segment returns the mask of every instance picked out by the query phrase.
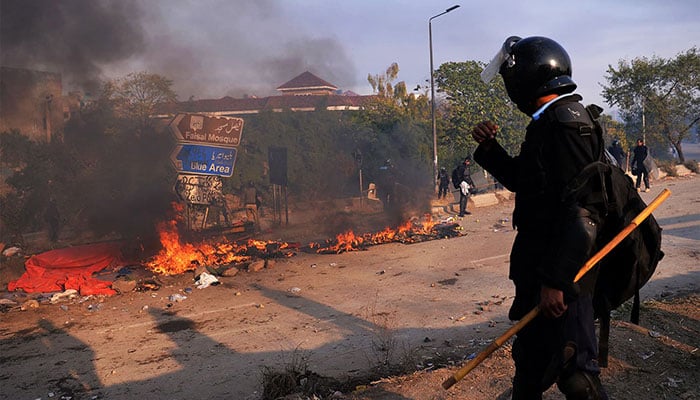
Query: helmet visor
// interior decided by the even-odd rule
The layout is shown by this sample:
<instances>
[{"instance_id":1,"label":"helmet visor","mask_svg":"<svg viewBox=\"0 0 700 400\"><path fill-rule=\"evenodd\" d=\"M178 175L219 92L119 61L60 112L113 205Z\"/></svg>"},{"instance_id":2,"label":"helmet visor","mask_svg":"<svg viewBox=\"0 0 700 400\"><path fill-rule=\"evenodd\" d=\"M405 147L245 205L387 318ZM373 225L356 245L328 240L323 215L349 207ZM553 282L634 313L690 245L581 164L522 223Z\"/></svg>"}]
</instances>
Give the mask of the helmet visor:
<instances>
[{"instance_id":1,"label":"helmet visor","mask_svg":"<svg viewBox=\"0 0 700 400\"><path fill-rule=\"evenodd\" d=\"M508 60L511 63L515 63L510 53L512 46L522 38L516 36L508 37L499 50L489 63L479 75L484 83L490 83L499 72L501 65Z\"/></svg>"}]
</instances>

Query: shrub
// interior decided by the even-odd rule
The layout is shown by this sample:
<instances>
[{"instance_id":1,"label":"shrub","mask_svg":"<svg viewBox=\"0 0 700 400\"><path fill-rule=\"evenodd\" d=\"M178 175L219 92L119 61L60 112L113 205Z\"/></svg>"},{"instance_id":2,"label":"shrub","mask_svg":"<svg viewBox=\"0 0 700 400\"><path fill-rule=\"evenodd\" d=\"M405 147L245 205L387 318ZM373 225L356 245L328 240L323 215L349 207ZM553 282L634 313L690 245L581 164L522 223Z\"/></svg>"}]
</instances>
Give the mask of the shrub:
<instances>
[{"instance_id":1,"label":"shrub","mask_svg":"<svg viewBox=\"0 0 700 400\"><path fill-rule=\"evenodd\" d=\"M660 168L659 169L666 173L668 176L673 177L678 176L676 169L676 165L674 161L664 161L658 160L656 165Z\"/></svg>"},{"instance_id":2,"label":"shrub","mask_svg":"<svg viewBox=\"0 0 700 400\"><path fill-rule=\"evenodd\" d=\"M698 166L698 161L694 160L689 160L682 164L692 172L696 174L700 173L700 169Z\"/></svg>"}]
</instances>

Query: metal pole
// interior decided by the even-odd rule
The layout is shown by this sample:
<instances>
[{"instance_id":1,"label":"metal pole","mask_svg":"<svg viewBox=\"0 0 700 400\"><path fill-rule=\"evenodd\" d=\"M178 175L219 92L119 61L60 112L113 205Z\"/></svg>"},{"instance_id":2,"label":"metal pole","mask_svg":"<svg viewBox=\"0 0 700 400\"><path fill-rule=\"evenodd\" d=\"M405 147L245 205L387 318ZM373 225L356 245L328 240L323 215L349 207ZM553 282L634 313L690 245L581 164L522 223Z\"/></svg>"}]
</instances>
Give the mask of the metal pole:
<instances>
[{"instance_id":1,"label":"metal pole","mask_svg":"<svg viewBox=\"0 0 700 400\"><path fill-rule=\"evenodd\" d=\"M429 18L429 40L430 62L430 75L431 97L431 119L433 143L433 180L435 193L437 191L438 159L436 126L435 107L434 71L433 58L432 33L432 20L438 17L454 10L460 7L460 5L454 5L441 13Z\"/></svg>"},{"instance_id":2,"label":"metal pole","mask_svg":"<svg viewBox=\"0 0 700 400\"><path fill-rule=\"evenodd\" d=\"M642 99L642 135L644 143L645 145L646 143L646 133L645 114L645 108L644 99Z\"/></svg>"},{"instance_id":3,"label":"metal pole","mask_svg":"<svg viewBox=\"0 0 700 400\"><path fill-rule=\"evenodd\" d=\"M363 183L362 170L360 167L359 171L359 175L360 193L359 191L360 196L359 205L362 210L363 204Z\"/></svg>"}]
</instances>

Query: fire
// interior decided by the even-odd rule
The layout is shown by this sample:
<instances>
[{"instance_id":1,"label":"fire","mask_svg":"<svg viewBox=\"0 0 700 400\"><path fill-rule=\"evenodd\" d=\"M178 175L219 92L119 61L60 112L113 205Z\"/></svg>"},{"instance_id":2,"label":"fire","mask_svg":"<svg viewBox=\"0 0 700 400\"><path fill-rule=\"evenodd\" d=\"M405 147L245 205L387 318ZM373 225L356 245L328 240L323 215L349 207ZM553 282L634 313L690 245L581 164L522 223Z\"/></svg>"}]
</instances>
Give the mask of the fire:
<instances>
[{"instance_id":1,"label":"fire","mask_svg":"<svg viewBox=\"0 0 700 400\"><path fill-rule=\"evenodd\" d=\"M159 234L162 248L158 254L144 264L154 272L163 275L174 275L194 270L201 266L214 267L235 264L244 265L256 258L291 257L299 246L284 242L250 239L243 243L230 242L226 241L214 244L204 243L194 244L182 242L177 229L177 220L159 223ZM431 215L427 214L422 221L416 219L408 221L394 229L388 227L379 232L357 235L351 231L340 233L335 238L324 243L310 243L301 250L323 254L334 254L365 249L370 246L393 242L414 243L445 237L459 236L456 223L438 224L432 220Z\"/></svg>"},{"instance_id":2,"label":"fire","mask_svg":"<svg viewBox=\"0 0 700 400\"><path fill-rule=\"evenodd\" d=\"M339 253L350 251L362 250L369 246L393 242L410 243L414 243L433 239L447 235L450 236L457 236L458 234L454 229L457 224L444 225L442 230L436 230L437 223L432 220L430 214L426 214L422 221L410 220L394 229L388 227L381 231L376 233L370 233L358 236L351 231L345 232L336 236L335 240L327 240L324 246L318 243L309 243L308 248L320 254L328 254Z\"/></svg>"},{"instance_id":3,"label":"fire","mask_svg":"<svg viewBox=\"0 0 700 400\"><path fill-rule=\"evenodd\" d=\"M202 243L196 245L182 242L177 229L177 221L173 220L159 224L158 230L162 248L158 254L146 263L147 267L156 273L164 275L175 275L194 270L200 265L213 267L231 264L245 263L256 257L277 257L294 255L283 251L291 248L290 244L283 242L265 241L251 239L244 243L223 242L214 244Z\"/></svg>"}]
</instances>

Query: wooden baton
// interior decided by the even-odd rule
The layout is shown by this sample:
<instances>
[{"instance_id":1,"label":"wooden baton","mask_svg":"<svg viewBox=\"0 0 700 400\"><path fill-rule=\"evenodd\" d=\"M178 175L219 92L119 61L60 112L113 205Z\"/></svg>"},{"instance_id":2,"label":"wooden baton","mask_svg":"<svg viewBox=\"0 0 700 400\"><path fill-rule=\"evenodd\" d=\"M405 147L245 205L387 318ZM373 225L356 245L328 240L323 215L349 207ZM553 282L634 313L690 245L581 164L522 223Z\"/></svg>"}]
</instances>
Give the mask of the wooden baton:
<instances>
[{"instance_id":1,"label":"wooden baton","mask_svg":"<svg viewBox=\"0 0 700 400\"><path fill-rule=\"evenodd\" d=\"M647 218L663 202L669 197L671 193L669 189L665 189L643 210L619 233L609 242L588 260L581 268L575 277L573 282L577 282L604 257L623 240ZM441 384L444 389L448 389L458 382L496 350L501 347L504 343L534 319L539 313L539 307L535 307L521 319L504 333L497 338L475 357L457 371L450 377Z\"/></svg>"}]
</instances>

